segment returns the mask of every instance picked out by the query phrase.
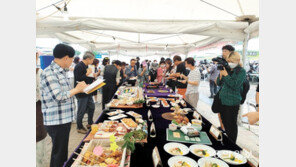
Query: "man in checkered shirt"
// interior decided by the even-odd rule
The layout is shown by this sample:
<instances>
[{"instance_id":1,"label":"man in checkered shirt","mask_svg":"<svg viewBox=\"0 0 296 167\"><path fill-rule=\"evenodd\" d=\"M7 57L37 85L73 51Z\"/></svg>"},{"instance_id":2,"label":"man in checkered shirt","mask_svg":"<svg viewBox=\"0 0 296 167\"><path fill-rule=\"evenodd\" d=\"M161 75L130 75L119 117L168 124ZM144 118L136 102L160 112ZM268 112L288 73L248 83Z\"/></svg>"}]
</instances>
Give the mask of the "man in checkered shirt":
<instances>
[{"instance_id":1,"label":"man in checkered shirt","mask_svg":"<svg viewBox=\"0 0 296 167\"><path fill-rule=\"evenodd\" d=\"M66 73L68 69L72 63L75 52L73 48L67 45L63 44L59 44L54 47L53 53L54 59L52 62L42 73L40 79L41 80L40 87L43 117L45 128L52 140L52 150L50 163L50 167L61 167L67 159L68 153L68 145L71 123L74 119L74 111L75 107L74 102L74 96L75 94L83 92L83 89L87 86L85 82L79 82L75 88L71 90L71 85Z\"/></svg>"}]
</instances>

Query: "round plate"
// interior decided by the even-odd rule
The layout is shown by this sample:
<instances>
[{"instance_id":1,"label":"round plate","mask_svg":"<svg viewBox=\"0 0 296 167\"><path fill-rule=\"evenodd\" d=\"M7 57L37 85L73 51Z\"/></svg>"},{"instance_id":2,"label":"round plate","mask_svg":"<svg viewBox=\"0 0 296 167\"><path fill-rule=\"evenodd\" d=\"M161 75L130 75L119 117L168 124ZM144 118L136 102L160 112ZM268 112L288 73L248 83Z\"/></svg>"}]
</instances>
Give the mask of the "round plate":
<instances>
[{"instance_id":1,"label":"round plate","mask_svg":"<svg viewBox=\"0 0 296 167\"><path fill-rule=\"evenodd\" d=\"M189 153L189 149L186 145L179 143L173 142L171 142L164 145L164 150L168 153L172 155L176 155L178 154L174 154L169 151L174 148L179 148L181 151L183 156L184 155L185 155Z\"/></svg>"},{"instance_id":2,"label":"round plate","mask_svg":"<svg viewBox=\"0 0 296 167\"><path fill-rule=\"evenodd\" d=\"M225 163L226 162L220 160L216 158L206 157L208 158L202 158L198 160L198 166L200 167L204 167L206 162L209 163L217 163L215 164L219 165L219 167L229 167L229 165Z\"/></svg>"},{"instance_id":3,"label":"round plate","mask_svg":"<svg viewBox=\"0 0 296 167\"><path fill-rule=\"evenodd\" d=\"M184 161L190 165L192 167L197 167L197 165L196 161L191 158L183 156L175 156L171 157L168 161L168 163L169 167L174 167L175 164L179 162L177 161Z\"/></svg>"},{"instance_id":4,"label":"round plate","mask_svg":"<svg viewBox=\"0 0 296 167\"><path fill-rule=\"evenodd\" d=\"M207 150L206 151L209 155L206 157L211 157L216 155L216 153L215 149L214 149L211 147L206 145L200 144L193 144L195 145L191 145L189 148L191 153L197 156L202 158L205 157L207 156L205 156L201 155L203 156L197 155L194 151L197 149Z\"/></svg>"},{"instance_id":5,"label":"round plate","mask_svg":"<svg viewBox=\"0 0 296 167\"><path fill-rule=\"evenodd\" d=\"M247 159L242 155L233 151L227 150L221 150L217 152L218 157L221 158L221 159L229 164L235 165L239 165L247 163ZM233 161L229 159L223 159L225 158L224 154L231 156L230 155L236 156L234 157L242 161L241 163L234 161Z\"/></svg>"}]
</instances>

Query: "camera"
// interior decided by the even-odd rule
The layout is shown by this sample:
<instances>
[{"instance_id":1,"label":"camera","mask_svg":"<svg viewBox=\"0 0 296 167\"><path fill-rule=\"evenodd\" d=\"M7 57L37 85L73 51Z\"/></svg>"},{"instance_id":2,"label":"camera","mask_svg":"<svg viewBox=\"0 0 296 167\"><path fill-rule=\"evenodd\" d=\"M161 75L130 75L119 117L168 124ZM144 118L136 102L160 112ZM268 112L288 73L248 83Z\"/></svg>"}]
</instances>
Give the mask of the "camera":
<instances>
[{"instance_id":1,"label":"camera","mask_svg":"<svg viewBox=\"0 0 296 167\"><path fill-rule=\"evenodd\" d=\"M231 70L230 69L230 68L227 61L224 59L220 57L215 57L217 58L214 58L211 60L217 62L217 69L220 70L224 70L223 68L224 66L227 71Z\"/></svg>"}]
</instances>

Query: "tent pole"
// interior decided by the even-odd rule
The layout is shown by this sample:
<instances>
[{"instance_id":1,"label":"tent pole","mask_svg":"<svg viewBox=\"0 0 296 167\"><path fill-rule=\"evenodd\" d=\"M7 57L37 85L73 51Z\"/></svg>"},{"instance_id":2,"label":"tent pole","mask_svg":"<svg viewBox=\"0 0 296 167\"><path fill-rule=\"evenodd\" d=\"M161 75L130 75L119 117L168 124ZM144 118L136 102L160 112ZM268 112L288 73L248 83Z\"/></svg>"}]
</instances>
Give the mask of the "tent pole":
<instances>
[{"instance_id":1,"label":"tent pole","mask_svg":"<svg viewBox=\"0 0 296 167\"><path fill-rule=\"evenodd\" d=\"M249 38L249 34L248 32L245 36L243 46L243 54L242 59L243 63L243 67L246 68L247 62L246 63L247 59L247 55L248 45Z\"/></svg>"}]
</instances>

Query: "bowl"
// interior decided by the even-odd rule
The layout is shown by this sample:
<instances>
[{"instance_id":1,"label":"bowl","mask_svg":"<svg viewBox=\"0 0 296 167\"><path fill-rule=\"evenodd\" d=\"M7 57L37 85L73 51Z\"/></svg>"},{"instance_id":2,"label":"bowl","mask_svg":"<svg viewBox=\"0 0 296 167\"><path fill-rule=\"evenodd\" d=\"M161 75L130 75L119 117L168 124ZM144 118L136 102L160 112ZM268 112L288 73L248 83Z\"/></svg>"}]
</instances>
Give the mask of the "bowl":
<instances>
[{"instance_id":1,"label":"bowl","mask_svg":"<svg viewBox=\"0 0 296 167\"><path fill-rule=\"evenodd\" d=\"M169 123L169 128L172 132L173 131L177 130L177 126L175 124L171 123L170 125Z\"/></svg>"}]
</instances>

